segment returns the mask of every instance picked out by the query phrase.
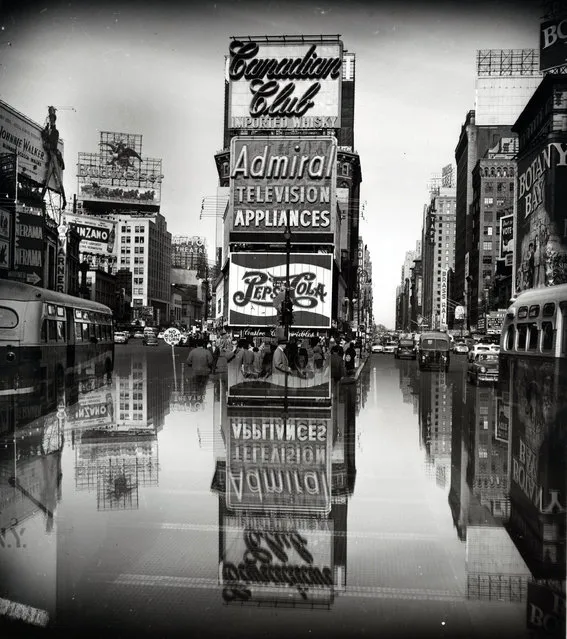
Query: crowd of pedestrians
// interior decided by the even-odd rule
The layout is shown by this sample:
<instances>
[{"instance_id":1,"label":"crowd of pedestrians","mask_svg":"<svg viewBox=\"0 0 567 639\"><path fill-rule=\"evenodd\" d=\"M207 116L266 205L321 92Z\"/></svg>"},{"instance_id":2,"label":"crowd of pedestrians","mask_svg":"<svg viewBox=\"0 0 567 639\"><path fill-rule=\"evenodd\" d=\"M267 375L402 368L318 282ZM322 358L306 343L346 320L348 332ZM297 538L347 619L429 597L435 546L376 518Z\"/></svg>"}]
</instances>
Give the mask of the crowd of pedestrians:
<instances>
[{"instance_id":1,"label":"crowd of pedestrians","mask_svg":"<svg viewBox=\"0 0 567 639\"><path fill-rule=\"evenodd\" d=\"M246 379L265 379L274 373L284 373L307 380L326 367L330 367L331 377L335 380L354 375L359 359L354 340L341 339L338 343L335 338L312 337L308 338L298 338L291 336L289 340L269 338L242 338L234 340L232 334L222 331L219 335L197 334L189 338L186 366L196 375L205 375L226 370L230 363L238 369Z\"/></svg>"}]
</instances>

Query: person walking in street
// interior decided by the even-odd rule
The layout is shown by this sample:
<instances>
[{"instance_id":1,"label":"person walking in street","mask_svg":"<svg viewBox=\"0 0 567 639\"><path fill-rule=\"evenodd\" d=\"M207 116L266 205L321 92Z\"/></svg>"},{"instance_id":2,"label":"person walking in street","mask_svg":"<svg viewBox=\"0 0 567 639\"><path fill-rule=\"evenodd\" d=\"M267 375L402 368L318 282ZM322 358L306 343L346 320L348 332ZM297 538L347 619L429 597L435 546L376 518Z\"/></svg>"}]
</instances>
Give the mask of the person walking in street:
<instances>
[{"instance_id":1,"label":"person walking in street","mask_svg":"<svg viewBox=\"0 0 567 639\"><path fill-rule=\"evenodd\" d=\"M332 380L337 382L346 375L345 366L340 347L336 346L332 346L330 359L331 367L331 374Z\"/></svg>"},{"instance_id":2,"label":"person walking in street","mask_svg":"<svg viewBox=\"0 0 567 639\"><path fill-rule=\"evenodd\" d=\"M202 341L198 341L195 348L191 350L187 358L186 363L187 368L191 370L194 375L205 376L211 372L213 363L213 354L205 346Z\"/></svg>"},{"instance_id":3,"label":"person walking in street","mask_svg":"<svg viewBox=\"0 0 567 639\"><path fill-rule=\"evenodd\" d=\"M345 367L347 375L353 375L355 370L356 360L356 351L353 339L351 340L348 345L345 351Z\"/></svg>"}]
</instances>

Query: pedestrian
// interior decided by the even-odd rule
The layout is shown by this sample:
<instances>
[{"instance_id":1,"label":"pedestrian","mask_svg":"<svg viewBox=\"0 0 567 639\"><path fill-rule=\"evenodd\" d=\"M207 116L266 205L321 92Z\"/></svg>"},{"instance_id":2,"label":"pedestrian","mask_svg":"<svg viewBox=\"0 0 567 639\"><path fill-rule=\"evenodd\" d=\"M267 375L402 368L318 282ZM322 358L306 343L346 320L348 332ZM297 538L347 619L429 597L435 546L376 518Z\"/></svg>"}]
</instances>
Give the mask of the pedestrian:
<instances>
[{"instance_id":1,"label":"pedestrian","mask_svg":"<svg viewBox=\"0 0 567 639\"><path fill-rule=\"evenodd\" d=\"M345 376L345 366L341 351L343 350L336 345L332 347L331 352L330 360L331 366L331 376L334 381L338 381Z\"/></svg>"},{"instance_id":2,"label":"pedestrian","mask_svg":"<svg viewBox=\"0 0 567 639\"><path fill-rule=\"evenodd\" d=\"M191 349L186 361L186 366L191 370L194 375L201 376L207 376L211 371L213 363L213 357L210 351L205 346L202 341L197 341L195 348Z\"/></svg>"},{"instance_id":3,"label":"pedestrian","mask_svg":"<svg viewBox=\"0 0 567 639\"><path fill-rule=\"evenodd\" d=\"M245 378L254 377L254 360L255 362L254 354L251 343L246 342L243 344L242 367L242 372Z\"/></svg>"},{"instance_id":4,"label":"pedestrian","mask_svg":"<svg viewBox=\"0 0 567 639\"><path fill-rule=\"evenodd\" d=\"M351 340L347 347L345 351L345 369L348 376L354 374L355 368L356 356L356 352L355 345L353 340Z\"/></svg>"}]
</instances>

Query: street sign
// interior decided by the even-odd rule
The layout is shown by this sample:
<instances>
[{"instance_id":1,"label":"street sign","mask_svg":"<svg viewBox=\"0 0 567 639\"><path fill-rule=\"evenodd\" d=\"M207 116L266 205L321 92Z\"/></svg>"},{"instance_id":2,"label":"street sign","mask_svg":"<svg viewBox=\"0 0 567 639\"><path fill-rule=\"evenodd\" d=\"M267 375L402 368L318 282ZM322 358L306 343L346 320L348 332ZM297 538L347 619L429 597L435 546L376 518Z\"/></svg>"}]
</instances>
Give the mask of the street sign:
<instances>
[{"instance_id":1,"label":"street sign","mask_svg":"<svg viewBox=\"0 0 567 639\"><path fill-rule=\"evenodd\" d=\"M178 344L181 336L181 332L175 328L168 328L164 333L164 341L169 345L174 346Z\"/></svg>"}]
</instances>

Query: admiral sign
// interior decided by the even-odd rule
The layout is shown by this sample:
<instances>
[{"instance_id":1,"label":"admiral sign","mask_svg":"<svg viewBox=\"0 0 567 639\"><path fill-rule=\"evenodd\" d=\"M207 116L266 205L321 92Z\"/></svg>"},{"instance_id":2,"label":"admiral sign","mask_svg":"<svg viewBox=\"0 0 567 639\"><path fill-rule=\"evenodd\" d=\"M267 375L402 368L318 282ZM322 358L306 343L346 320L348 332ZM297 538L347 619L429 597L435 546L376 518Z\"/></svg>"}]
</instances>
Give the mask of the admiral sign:
<instances>
[{"instance_id":1,"label":"admiral sign","mask_svg":"<svg viewBox=\"0 0 567 639\"><path fill-rule=\"evenodd\" d=\"M226 71L226 75L229 85L228 108L228 129L275 129L279 130L330 129L340 128L341 85L343 58L342 44L339 40L325 41L305 41L292 43L278 42L259 42L235 39L230 43Z\"/></svg>"},{"instance_id":2,"label":"admiral sign","mask_svg":"<svg viewBox=\"0 0 567 639\"><path fill-rule=\"evenodd\" d=\"M331 211L335 201L336 163L336 138L330 136L324 137L301 138L294 137L234 137L231 144L230 201L232 205L234 231L258 231L264 233L280 233L289 225L291 232L312 231L331 231L332 220Z\"/></svg>"},{"instance_id":3,"label":"admiral sign","mask_svg":"<svg viewBox=\"0 0 567 639\"><path fill-rule=\"evenodd\" d=\"M228 309L228 325L235 327L247 327L272 326L277 323L278 310L274 305L274 298L285 290L286 280L286 253L230 253ZM332 293L332 264L333 256L329 254L310 254L292 253L289 258L289 266L291 297L293 304L294 328L331 328Z\"/></svg>"},{"instance_id":4,"label":"admiral sign","mask_svg":"<svg viewBox=\"0 0 567 639\"><path fill-rule=\"evenodd\" d=\"M227 452L227 506L233 510L258 510L262 511L328 514L331 506L331 419L322 417L290 417L286 419L273 415L253 417L235 415L229 417L229 434Z\"/></svg>"},{"instance_id":5,"label":"admiral sign","mask_svg":"<svg viewBox=\"0 0 567 639\"><path fill-rule=\"evenodd\" d=\"M113 253L115 240L115 222L108 220L103 220L97 217L81 215L65 215L66 223L72 228L77 231L81 239L80 246L80 253L99 254L107 255Z\"/></svg>"}]
</instances>

